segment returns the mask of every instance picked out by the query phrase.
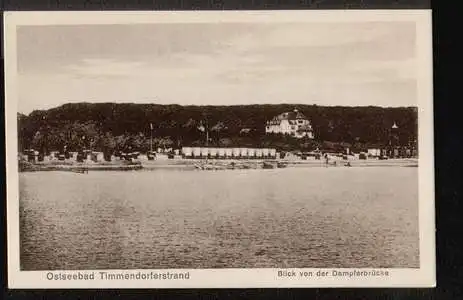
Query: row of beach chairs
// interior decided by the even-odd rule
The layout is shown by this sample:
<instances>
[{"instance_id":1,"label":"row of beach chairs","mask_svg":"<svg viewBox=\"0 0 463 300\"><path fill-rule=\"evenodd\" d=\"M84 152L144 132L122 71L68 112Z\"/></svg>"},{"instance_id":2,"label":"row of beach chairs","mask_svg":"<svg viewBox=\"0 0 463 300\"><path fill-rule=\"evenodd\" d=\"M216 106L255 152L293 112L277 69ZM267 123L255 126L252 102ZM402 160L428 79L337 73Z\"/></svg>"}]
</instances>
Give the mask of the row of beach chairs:
<instances>
[{"instance_id":1,"label":"row of beach chairs","mask_svg":"<svg viewBox=\"0 0 463 300\"><path fill-rule=\"evenodd\" d=\"M183 158L238 158L236 159L243 158L249 159L252 158L276 158L277 154L276 149L260 148L218 148L196 147L183 147L181 153Z\"/></svg>"}]
</instances>

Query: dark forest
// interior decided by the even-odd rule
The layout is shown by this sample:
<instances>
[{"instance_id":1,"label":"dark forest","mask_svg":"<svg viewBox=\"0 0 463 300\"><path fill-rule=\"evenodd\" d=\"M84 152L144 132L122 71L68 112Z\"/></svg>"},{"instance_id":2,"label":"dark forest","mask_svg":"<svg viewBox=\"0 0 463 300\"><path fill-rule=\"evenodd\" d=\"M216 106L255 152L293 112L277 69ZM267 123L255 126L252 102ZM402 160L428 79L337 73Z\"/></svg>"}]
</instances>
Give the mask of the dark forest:
<instances>
[{"instance_id":1,"label":"dark forest","mask_svg":"<svg viewBox=\"0 0 463 300\"><path fill-rule=\"evenodd\" d=\"M310 151L316 148L334 150L347 147L359 151L371 147L381 147L388 144L390 129L394 122L399 126L399 140L402 145L416 147L417 133L417 107L386 108L380 107L353 107L281 104L277 105L198 106L163 105L151 104L80 103L68 104L48 110L36 110L28 115L18 114L18 136L19 150L34 149L43 152L62 151L65 146L70 152L85 149L107 152L120 151L148 151L151 145L155 148L178 148L184 146L213 146L272 147L278 150L295 150ZM298 139L287 136L265 134L266 121L283 112L298 109L311 121L314 130L315 140ZM206 133L197 128L207 128L209 139L206 143Z\"/></svg>"}]
</instances>

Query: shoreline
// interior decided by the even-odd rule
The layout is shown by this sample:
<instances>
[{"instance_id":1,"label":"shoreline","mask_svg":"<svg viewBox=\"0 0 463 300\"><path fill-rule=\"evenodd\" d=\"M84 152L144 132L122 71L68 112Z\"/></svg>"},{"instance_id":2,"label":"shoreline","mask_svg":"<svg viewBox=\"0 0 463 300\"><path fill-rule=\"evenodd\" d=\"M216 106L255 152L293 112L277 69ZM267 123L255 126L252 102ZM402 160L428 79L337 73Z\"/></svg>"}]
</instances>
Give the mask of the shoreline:
<instances>
[{"instance_id":1,"label":"shoreline","mask_svg":"<svg viewBox=\"0 0 463 300\"><path fill-rule=\"evenodd\" d=\"M26 167L19 168L19 172L63 171L68 171L81 173L85 173L89 171L123 171L154 170L158 169L167 170L171 169L190 170L196 170L198 165L206 165L223 169L263 169L264 162L268 164L284 164L283 168L301 168L328 167L418 167L418 159L397 159L379 160L375 159L365 160L333 160L327 165L324 160L236 160L214 159L205 160L203 159L160 159L152 161L144 160L128 163L120 161L113 162L89 163L79 163L66 161L62 162L57 161L36 163L37 164L28 163ZM235 164L233 168L228 168L231 164ZM350 166L346 165L349 161ZM336 161L336 165L332 164Z\"/></svg>"}]
</instances>

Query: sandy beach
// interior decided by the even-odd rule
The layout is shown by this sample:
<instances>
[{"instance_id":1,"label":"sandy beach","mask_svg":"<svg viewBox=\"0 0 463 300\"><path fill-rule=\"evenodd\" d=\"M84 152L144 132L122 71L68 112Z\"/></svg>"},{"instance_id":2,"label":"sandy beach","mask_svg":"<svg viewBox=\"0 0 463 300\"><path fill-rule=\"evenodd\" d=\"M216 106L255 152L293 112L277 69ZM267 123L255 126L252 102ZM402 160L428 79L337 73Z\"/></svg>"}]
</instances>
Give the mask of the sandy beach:
<instances>
[{"instance_id":1,"label":"sandy beach","mask_svg":"<svg viewBox=\"0 0 463 300\"><path fill-rule=\"evenodd\" d=\"M149 160L144 157L140 157L140 159L130 162L119 160L114 160L110 162L89 162L79 163L70 160L62 161L56 161L40 162L33 164L29 164L20 171L77 171L81 170L102 171L127 171L145 169L195 169L197 165L202 165L206 164L212 166L224 167L233 165L237 168L243 167L253 169L261 169L264 162L274 164L280 163L286 167L306 168L311 167L346 167L347 162L352 167L418 167L418 159L414 158L400 159L389 159L385 160L371 159L362 160L356 159L342 160L344 159L331 159L328 166L324 160L317 160L313 159L303 160L289 160L282 159L278 160L258 159L199 159L184 159L180 158L168 159L161 156L154 160Z\"/></svg>"}]
</instances>

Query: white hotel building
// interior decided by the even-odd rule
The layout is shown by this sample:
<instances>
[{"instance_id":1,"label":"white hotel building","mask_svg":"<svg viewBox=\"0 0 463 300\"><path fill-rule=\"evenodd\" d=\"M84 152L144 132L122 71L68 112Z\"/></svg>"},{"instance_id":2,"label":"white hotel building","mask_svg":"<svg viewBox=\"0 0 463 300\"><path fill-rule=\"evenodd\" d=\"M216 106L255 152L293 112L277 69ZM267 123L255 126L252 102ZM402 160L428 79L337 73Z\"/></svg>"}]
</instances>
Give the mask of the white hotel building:
<instances>
[{"instance_id":1,"label":"white hotel building","mask_svg":"<svg viewBox=\"0 0 463 300\"><path fill-rule=\"evenodd\" d=\"M281 134L290 135L296 138L301 138L306 137L312 139L314 138L313 130L310 122L304 115L296 109L292 112L285 112L275 117L271 120L267 121L266 126L266 134Z\"/></svg>"}]
</instances>

